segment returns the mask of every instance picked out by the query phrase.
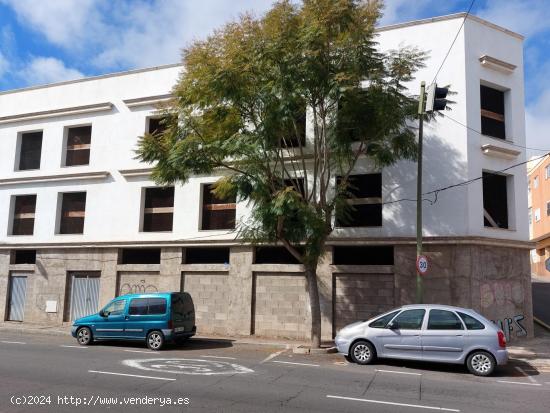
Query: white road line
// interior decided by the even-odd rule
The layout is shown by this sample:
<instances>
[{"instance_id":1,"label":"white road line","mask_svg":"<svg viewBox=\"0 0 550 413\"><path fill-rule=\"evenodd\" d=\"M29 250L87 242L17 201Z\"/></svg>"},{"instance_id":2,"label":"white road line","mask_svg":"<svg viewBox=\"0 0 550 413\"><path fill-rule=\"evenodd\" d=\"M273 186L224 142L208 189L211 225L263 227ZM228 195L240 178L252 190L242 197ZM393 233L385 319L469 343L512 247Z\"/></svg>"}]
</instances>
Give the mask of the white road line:
<instances>
[{"instance_id":1,"label":"white road line","mask_svg":"<svg viewBox=\"0 0 550 413\"><path fill-rule=\"evenodd\" d=\"M445 411L454 412L460 412L460 410L456 409L445 408L433 406L410 404L384 401L367 399L356 398L339 396L327 395L327 398L339 399L365 402L369 403L389 405L405 407L420 408L424 409Z\"/></svg>"},{"instance_id":2,"label":"white road line","mask_svg":"<svg viewBox=\"0 0 550 413\"><path fill-rule=\"evenodd\" d=\"M144 353L151 354L155 353L153 351L139 350L129 350L126 349L122 351L137 353Z\"/></svg>"},{"instance_id":3,"label":"white road line","mask_svg":"<svg viewBox=\"0 0 550 413\"><path fill-rule=\"evenodd\" d=\"M236 360L236 358L232 357L220 356L202 355L199 357L210 358L219 359L223 359Z\"/></svg>"},{"instance_id":4,"label":"white road line","mask_svg":"<svg viewBox=\"0 0 550 413\"><path fill-rule=\"evenodd\" d=\"M277 363L294 365L298 365L315 367L319 367L321 365L316 364L304 363L293 362L283 361L277 361L275 360L270 362L275 363Z\"/></svg>"},{"instance_id":5,"label":"white road line","mask_svg":"<svg viewBox=\"0 0 550 413\"><path fill-rule=\"evenodd\" d=\"M111 372L102 371L88 370L89 373L105 374L110 375L114 375L125 376L141 378L154 379L159 380L174 381L177 379L173 378L165 378L161 377L151 376L138 375L121 373Z\"/></svg>"},{"instance_id":6,"label":"white road line","mask_svg":"<svg viewBox=\"0 0 550 413\"><path fill-rule=\"evenodd\" d=\"M386 370L376 369L374 370L378 372L389 373L399 374L410 375L420 376L422 375L421 373L405 372L400 371Z\"/></svg>"},{"instance_id":7,"label":"white road line","mask_svg":"<svg viewBox=\"0 0 550 413\"><path fill-rule=\"evenodd\" d=\"M512 381L500 380L496 381L500 383L512 384L516 384L530 386L541 386L541 384L537 383L529 383Z\"/></svg>"},{"instance_id":8,"label":"white road line","mask_svg":"<svg viewBox=\"0 0 550 413\"><path fill-rule=\"evenodd\" d=\"M1 343L8 344L26 344L25 342L11 341L0 341Z\"/></svg>"},{"instance_id":9,"label":"white road line","mask_svg":"<svg viewBox=\"0 0 550 413\"><path fill-rule=\"evenodd\" d=\"M520 372L523 376L527 377L532 383L537 383L535 379L531 376L526 373L527 372L520 367L516 366L515 365L515 369Z\"/></svg>"},{"instance_id":10,"label":"white road line","mask_svg":"<svg viewBox=\"0 0 550 413\"><path fill-rule=\"evenodd\" d=\"M263 360L262 359L261 363L264 363L278 356L286 351L286 349L271 354Z\"/></svg>"},{"instance_id":11,"label":"white road line","mask_svg":"<svg viewBox=\"0 0 550 413\"><path fill-rule=\"evenodd\" d=\"M83 346L67 345L60 345L60 347L71 348L87 349L88 347Z\"/></svg>"}]
</instances>

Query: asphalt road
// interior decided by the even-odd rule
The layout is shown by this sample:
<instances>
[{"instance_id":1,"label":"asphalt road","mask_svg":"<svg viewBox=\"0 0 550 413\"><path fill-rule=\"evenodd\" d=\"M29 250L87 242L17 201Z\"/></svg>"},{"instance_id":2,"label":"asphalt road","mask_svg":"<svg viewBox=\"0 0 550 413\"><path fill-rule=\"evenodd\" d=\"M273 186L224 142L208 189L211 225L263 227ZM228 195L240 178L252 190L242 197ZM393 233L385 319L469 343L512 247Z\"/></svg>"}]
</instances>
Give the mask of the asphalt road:
<instances>
[{"instance_id":1,"label":"asphalt road","mask_svg":"<svg viewBox=\"0 0 550 413\"><path fill-rule=\"evenodd\" d=\"M424 411L479 412L547 412L550 405L550 373L541 373L526 364L513 363L498 370L494 377L480 378L468 374L462 366L456 366L390 361L368 366L349 364L337 354L297 355L288 350L262 345L234 345L229 341L190 340L184 347L172 347L160 352L149 351L141 344L104 343L80 348L73 339L65 337L0 334L0 412L128 412L156 411L161 412L270 412L275 411L314 412L419 412Z\"/></svg>"},{"instance_id":2,"label":"asphalt road","mask_svg":"<svg viewBox=\"0 0 550 413\"><path fill-rule=\"evenodd\" d=\"M548 325L550 325L550 282L533 282L532 285L533 307L533 312L534 316L541 320Z\"/></svg>"}]
</instances>

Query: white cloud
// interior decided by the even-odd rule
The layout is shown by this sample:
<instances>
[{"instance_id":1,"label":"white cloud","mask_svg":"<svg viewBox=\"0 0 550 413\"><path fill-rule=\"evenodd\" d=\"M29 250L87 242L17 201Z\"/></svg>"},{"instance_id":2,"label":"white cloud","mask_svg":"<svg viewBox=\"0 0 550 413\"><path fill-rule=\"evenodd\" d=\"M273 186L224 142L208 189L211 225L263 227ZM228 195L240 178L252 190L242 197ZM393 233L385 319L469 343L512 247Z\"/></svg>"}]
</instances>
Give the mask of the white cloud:
<instances>
[{"instance_id":1,"label":"white cloud","mask_svg":"<svg viewBox=\"0 0 550 413\"><path fill-rule=\"evenodd\" d=\"M80 78L84 77L84 74L75 69L66 67L62 61L58 59L50 57L34 57L22 68L18 72L18 76L29 84L45 84Z\"/></svg>"}]
</instances>

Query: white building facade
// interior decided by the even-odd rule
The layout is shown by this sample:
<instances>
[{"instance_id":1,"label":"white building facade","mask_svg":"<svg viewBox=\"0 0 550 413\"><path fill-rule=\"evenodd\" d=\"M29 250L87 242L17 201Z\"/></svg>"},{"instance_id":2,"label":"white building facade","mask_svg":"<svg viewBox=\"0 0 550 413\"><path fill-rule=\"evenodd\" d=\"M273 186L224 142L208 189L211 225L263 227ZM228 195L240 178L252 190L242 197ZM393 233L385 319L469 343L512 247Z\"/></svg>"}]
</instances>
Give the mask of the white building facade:
<instances>
[{"instance_id":1,"label":"white building facade","mask_svg":"<svg viewBox=\"0 0 550 413\"><path fill-rule=\"evenodd\" d=\"M198 332L303 338L309 337L309 306L302 268L279 249L258 249L240 242L226 220L219 224L215 211L222 209L233 221L247 217L249 205L210 201L204 186L216 182L216 176L198 176L167 191L155 191L149 166L134 159L138 136L157 127L157 104L168 99L182 67L170 65L0 93L0 319L47 324L69 323L74 317L97 309L117 295L133 291L189 290L196 303ZM425 127L424 152L424 193L472 180L470 184L427 195L424 207L425 250L432 266L424 281L425 301L472 307L502 325L511 340L532 335L532 321L525 165L499 172L525 160L523 37L470 15L436 78L440 85L450 85L454 92L452 110ZM324 338L330 339L341 326L353 320L366 318L395 306L415 301L415 202L387 202L416 197L416 162L403 161L378 171L368 159L362 159L355 172L373 188L368 197L380 200L373 220L335 229L319 269ZM431 83L465 17L461 14L380 28L378 40L383 51L410 44L430 53L425 66L410 85L411 93L417 93L421 79ZM306 145L311 125L306 121Z\"/></svg>"}]
</instances>

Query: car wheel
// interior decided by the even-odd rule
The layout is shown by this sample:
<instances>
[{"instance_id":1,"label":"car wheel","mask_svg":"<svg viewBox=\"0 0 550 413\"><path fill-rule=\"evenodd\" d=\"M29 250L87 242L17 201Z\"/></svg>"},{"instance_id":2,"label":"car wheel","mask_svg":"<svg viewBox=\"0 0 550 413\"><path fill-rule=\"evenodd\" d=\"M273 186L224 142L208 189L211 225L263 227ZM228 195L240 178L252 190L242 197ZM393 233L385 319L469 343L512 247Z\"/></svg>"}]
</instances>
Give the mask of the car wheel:
<instances>
[{"instance_id":1,"label":"car wheel","mask_svg":"<svg viewBox=\"0 0 550 413\"><path fill-rule=\"evenodd\" d=\"M362 365L370 364L374 361L376 357L375 350L372 344L366 341L361 340L353 344L350 350L350 356L353 362Z\"/></svg>"},{"instance_id":2,"label":"car wheel","mask_svg":"<svg viewBox=\"0 0 550 413\"><path fill-rule=\"evenodd\" d=\"M92 341L92 335L91 330L87 327L83 327L77 330L77 340L80 345L89 345Z\"/></svg>"},{"instance_id":3,"label":"car wheel","mask_svg":"<svg viewBox=\"0 0 550 413\"><path fill-rule=\"evenodd\" d=\"M469 355L466 364L469 371L473 374L479 376L488 376L492 374L494 370L496 363L495 359L490 353L483 351L477 351Z\"/></svg>"},{"instance_id":4,"label":"car wheel","mask_svg":"<svg viewBox=\"0 0 550 413\"><path fill-rule=\"evenodd\" d=\"M164 343L164 337L161 331L156 330L148 333L147 338L147 344L148 348L155 351L159 350L163 347Z\"/></svg>"}]
</instances>

